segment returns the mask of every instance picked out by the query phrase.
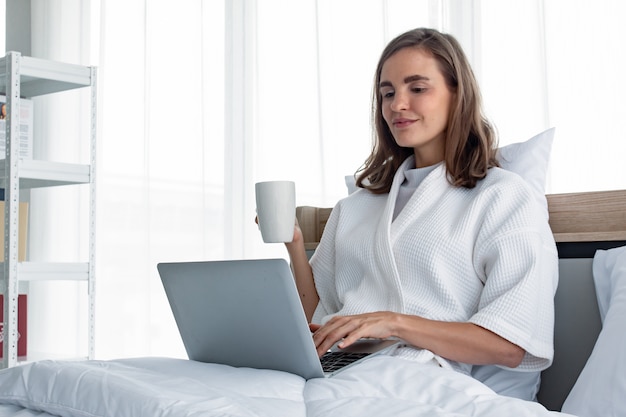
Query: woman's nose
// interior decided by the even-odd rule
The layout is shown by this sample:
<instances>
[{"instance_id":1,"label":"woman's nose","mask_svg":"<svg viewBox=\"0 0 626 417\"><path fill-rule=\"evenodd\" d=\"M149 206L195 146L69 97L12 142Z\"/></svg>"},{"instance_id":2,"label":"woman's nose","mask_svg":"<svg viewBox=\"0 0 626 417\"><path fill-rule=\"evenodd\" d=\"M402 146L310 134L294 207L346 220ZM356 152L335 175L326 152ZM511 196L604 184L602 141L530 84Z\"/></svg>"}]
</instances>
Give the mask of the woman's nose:
<instances>
[{"instance_id":1,"label":"woman's nose","mask_svg":"<svg viewBox=\"0 0 626 417\"><path fill-rule=\"evenodd\" d=\"M402 93L396 92L393 97L393 99L391 103L391 110L394 111L399 111L406 110L408 106L408 101L407 103L406 95Z\"/></svg>"}]
</instances>

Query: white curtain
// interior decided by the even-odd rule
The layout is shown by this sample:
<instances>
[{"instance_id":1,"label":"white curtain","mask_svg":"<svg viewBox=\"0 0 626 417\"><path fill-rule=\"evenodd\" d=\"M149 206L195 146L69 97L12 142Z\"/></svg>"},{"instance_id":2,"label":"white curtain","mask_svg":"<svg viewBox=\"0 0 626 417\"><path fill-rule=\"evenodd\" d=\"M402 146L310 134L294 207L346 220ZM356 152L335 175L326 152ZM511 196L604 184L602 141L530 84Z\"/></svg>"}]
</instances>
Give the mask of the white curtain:
<instances>
[{"instance_id":1,"label":"white curtain","mask_svg":"<svg viewBox=\"0 0 626 417\"><path fill-rule=\"evenodd\" d=\"M103 358L149 355L185 356L156 269L156 262L287 256L282 246L263 244L254 223L253 182L271 179L288 179L296 181L298 205L330 206L347 193L343 177L354 173L365 159L371 146L370 104L374 68L383 46L394 36L412 27L429 26L453 33L461 41L472 62L483 91L487 114L499 129L501 145L524 140L549 127L557 126L548 191L561 192L626 188L626 166L623 162L626 138L624 90L620 75L626 73L626 49L619 44L626 36L626 6L618 0L571 1L559 0L298 0L186 0L174 2L162 0L32 0L33 14L40 26L33 25L34 55L99 67L100 136L97 172L97 278L96 357ZM76 319L60 333L69 340L63 352L84 348L74 336L85 321ZM44 203L32 204L33 216L47 218L59 202L48 196ZM45 309L66 298L66 292L56 292L51 302L48 288L37 295ZM31 251L45 258L48 245L38 243L35 220L31 229ZM68 220L62 224L68 240L81 231ZM70 107L75 115L80 107L80 97ZM72 247L68 256L80 257L80 250ZM54 335L34 340L45 345ZM50 240L59 234L50 229ZM51 116L40 115L49 124Z\"/></svg>"}]
</instances>

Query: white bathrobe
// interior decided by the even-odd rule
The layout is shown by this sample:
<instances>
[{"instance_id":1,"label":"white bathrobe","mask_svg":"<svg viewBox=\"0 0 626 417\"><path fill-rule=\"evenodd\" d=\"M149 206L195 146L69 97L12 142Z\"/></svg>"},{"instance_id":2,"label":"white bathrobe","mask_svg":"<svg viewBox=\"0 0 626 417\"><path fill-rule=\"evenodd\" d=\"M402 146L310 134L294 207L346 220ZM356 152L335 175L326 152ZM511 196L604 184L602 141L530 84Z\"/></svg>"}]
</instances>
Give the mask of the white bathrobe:
<instances>
[{"instance_id":1,"label":"white bathrobe","mask_svg":"<svg viewBox=\"0 0 626 417\"><path fill-rule=\"evenodd\" d=\"M550 366L553 355L553 299L558 279L558 258L553 237L545 216L545 208L538 205L529 187L519 175L497 168L490 169L488 175L472 189L454 187L447 182L444 164L440 165L424 179L396 219L392 221L397 194L404 177L405 164L413 162L410 157L398 170L389 194L377 195L361 189L340 201L332 211L319 246L311 260L316 286L320 299L312 321L322 323L334 315L347 315L378 311L390 311L416 315L435 320L475 323L524 348L527 352L518 370L540 370ZM403 348L396 354L425 362L433 359L466 373L472 368L468 365L450 362L423 349Z\"/></svg>"}]
</instances>

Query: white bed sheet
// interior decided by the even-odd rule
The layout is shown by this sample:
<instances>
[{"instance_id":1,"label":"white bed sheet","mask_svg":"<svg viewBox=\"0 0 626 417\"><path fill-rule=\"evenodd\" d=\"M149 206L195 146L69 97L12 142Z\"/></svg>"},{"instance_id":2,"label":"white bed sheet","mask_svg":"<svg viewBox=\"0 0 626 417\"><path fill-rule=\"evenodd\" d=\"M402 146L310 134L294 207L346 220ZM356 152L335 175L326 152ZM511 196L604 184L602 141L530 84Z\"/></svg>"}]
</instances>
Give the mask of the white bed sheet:
<instances>
[{"instance_id":1,"label":"white bed sheet","mask_svg":"<svg viewBox=\"0 0 626 417\"><path fill-rule=\"evenodd\" d=\"M22 407L10 405L0 405L0 417L47 417L54 416L48 413L42 412L26 409Z\"/></svg>"},{"instance_id":2,"label":"white bed sheet","mask_svg":"<svg viewBox=\"0 0 626 417\"><path fill-rule=\"evenodd\" d=\"M254 416L325 417L335 415L345 417L369 415L425 417L450 416L500 417L505 416L565 416L566 414L547 411L539 404L497 395L488 388L470 377L430 364L424 365L393 357L374 357L331 378L306 381L297 376L283 372L232 367L166 358L141 358L106 361L81 361L77 362L43 361L0 371L0 416L43 417L54 415L67 417L124 416Z\"/></svg>"}]
</instances>

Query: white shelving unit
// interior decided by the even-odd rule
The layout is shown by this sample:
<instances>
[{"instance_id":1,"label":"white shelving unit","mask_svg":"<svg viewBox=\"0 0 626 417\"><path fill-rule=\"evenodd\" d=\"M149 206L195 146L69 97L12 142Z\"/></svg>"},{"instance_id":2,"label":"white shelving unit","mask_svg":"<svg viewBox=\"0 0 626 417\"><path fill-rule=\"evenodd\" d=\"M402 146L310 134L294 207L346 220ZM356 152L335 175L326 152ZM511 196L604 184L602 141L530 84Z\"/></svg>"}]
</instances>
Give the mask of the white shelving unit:
<instances>
[{"instance_id":1,"label":"white shelving unit","mask_svg":"<svg viewBox=\"0 0 626 417\"><path fill-rule=\"evenodd\" d=\"M87 282L88 294L88 358L93 358L94 350L95 278L94 271L95 249L95 178L97 99L96 68L58 62L23 56L18 52L10 52L0 60L0 91L6 95L7 103L6 136L7 141L5 159L0 161L0 187L5 190L5 214L4 258L0 271L0 293L4 297L3 332L4 336L1 368L10 367L30 358L18 358L17 351L18 334L17 329L17 305L19 283L23 281L39 281L70 280ZM89 184L89 245L87 262L18 262L18 245L19 197L20 191L36 188L73 185ZM80 88L91 88L90 137L84 139L90 141L90 161L89 165L19 159L19 140L20 112L15 110L20 108L20 100Z\"/></svg>"}]
</instances>

